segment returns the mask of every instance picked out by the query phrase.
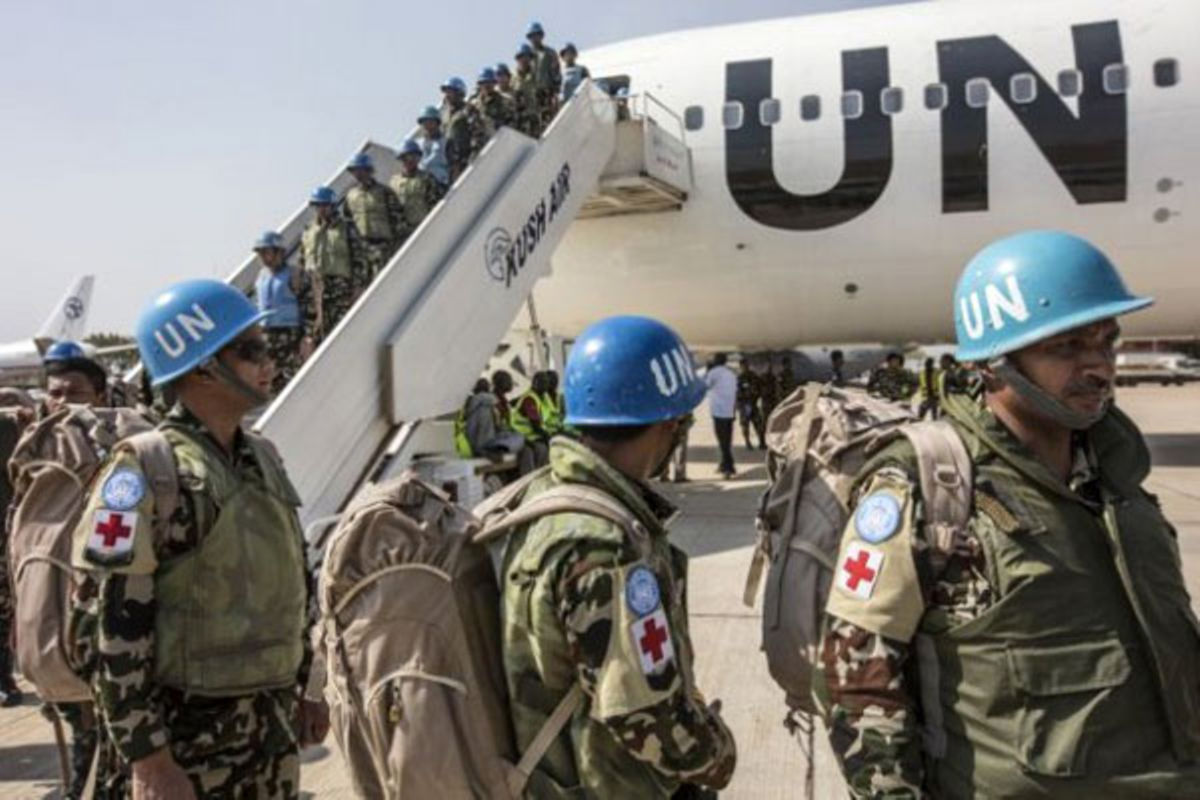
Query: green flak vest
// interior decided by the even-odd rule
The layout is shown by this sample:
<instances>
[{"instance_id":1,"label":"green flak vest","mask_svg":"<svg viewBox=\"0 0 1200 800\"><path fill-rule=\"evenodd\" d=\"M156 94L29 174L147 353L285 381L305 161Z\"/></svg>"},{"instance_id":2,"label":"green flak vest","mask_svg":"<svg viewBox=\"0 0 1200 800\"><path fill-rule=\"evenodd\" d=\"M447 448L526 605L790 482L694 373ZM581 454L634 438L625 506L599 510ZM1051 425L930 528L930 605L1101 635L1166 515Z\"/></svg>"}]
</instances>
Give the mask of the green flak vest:
<instances>
[{"instance_id":1,"label":"green flak vest","mask_svg":"<svg viewBox=\"0 0 1200 800\"><path fill-rule=\"evenodd\" d=\"M386 196L387 188L376 182L367 188L357 184L349 190L346 196L346 203L358 232L364 238L370 240L384 239L389 240L396 237L388 211Z\"/></svg>"},{"instance_id":2,"label":"green flak vest","mask_svg":"<svg viewBox=\"0 0 1200 800\"><path fill-rule=\"evenodd\" d=\"M399 172L391 178L389 185L396 193L400 201L406 223L411 230L415 230L429 213L432 207L427 201L429 193L428 185L433 179L427 173L418 172L409 176Z\"/></svg>"},{"instance_id":3,"label":"green flak vest","mask_svg":"<svg viewBox=\"0 0 1200 800\"><path fill-rule=\"evenodd\" d=\"M1149 461L1136 427L1116 409L1089 432L1105 488L1104 508L1089 506L1024 454L987 444L995 438L972 430L981 418L969 399L953 395L946 403L976 460L976 492L992 490L1018 520L1002 526L975 507L972 529L982 546L999 601L974 620L954 626L936 609L926 614L915 641L931 790L944 798L990 797L1119 798L1200 796L1200 628L1190 606L1174 532L1141 486Z\"/></svg>"},{"instance_id":4,"label":"green flak vest","mask_svg":"<svg viewBox=\"0 0 1200 800\"><path fill-rule=\"evenodd\" d=\"M302 658L307 601L302 533L295 510L299 502L278 461L266 444L251 438L252 448L266 478L264 486L231 469L225 460L204 445L177 431L165 430L176 459L202 478L221 512L197 548L162 565L155 576L156 603L155 672L158 682L193 694L223 697L294 685Z\"/></svg>"},{"instance_id":5,"label":"green flak vest","mask_svg":"<svg viewBox=\"0 0 1200 800\"><path fill-rule=\"evenodd\" d=\"M302 236L302 242L305 268L323 277L337 277L350 279L352 272L350 246L347 231L342 223L335 221L328 225L324 225L314 220L305 230Z\"/></svg>"}]
</instances>

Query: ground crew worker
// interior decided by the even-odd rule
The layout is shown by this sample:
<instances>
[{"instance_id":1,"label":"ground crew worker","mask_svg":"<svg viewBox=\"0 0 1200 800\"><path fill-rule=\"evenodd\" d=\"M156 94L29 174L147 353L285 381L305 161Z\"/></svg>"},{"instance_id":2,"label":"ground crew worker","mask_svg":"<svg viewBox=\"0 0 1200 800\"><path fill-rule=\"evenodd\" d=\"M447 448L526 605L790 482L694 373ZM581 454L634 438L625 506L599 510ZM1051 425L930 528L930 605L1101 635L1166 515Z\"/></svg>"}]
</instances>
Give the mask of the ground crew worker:
<instances>
[{"instance_id":1,"label":"ground crew worker","mask_svg":"<svg viewBox=\"0 0 1200 800\"><path fill-rule=\"evenodd\" d=\"M635 515L641 534L635 542L616 523L576 513L552 514L513 534L504 553L502 599L504 661L518 752L525 752L560 700L576 687L583 692L581 705L535 768L526 792L529 797L667 798L699 795L698 787L713 791L727 785L737 760L733 736L718 714L719 703L707 704L696 685L686 606L686 555L668 542L665 524L675 509L645 481L668 456L679 423L703 400L704 390L685 344L661 322L639 317L616 317L597 322L580 335L566 366L567 424L579 430L580 438L557 437L552 441L550 465L529 486L525 503L558 484L581 484L604 493Z\"/></svg>"},{"instance_id":2,"label":"ground crew worker","mask_svg":"<svg viewBox=\"0 0 1200 800\"><path fill-rule=\"evenodd\" d=\"M869 377L867 389L869 393L896 402L908 401L917 389L917 378L905 368L903 355L897 352L887 354L885 364L873 370Z\"/></svg>"},{"instance_id":3,"label":"ground crew worker","mask_svg":"<svg viewBox=\"0 0 1200 800\"><path fill-rule=\"evenodd\" d=\"M255 298L259 310L270 314L264 321L263 326L269 354L276 367L272 388L273 394L279 394L314 350L318 329L318 315L312 289L312 279L309 273L288 263L282 237L274 231L263 232L253 247L265 267L260 272L255 285Z\"/></svg>"},{"instance_id":4,"label":"ground crew worker","mask_svg":"<svg viewBox=\"0 0 1200 800\"><path fill-rule=\"evenodd\" d=\"M548 429L545 414L547 409L544 397L546 389L545 372L534 373L530 387L512 406L511 415L511 428L525 437L527 447L533 452L535 466L541 466L546 463L548 456L548 445L551 434Z\"/></svg>"},{"instance_id":5,"label":"ground crew worker","mask_svg":"<svg viewBox=\"0 0 1200 800\"><path fill-rule=\"evenodd\" d=\"M765 449L765 423L760 405L761 393L761 381L751 368L749 358L742 357L737 378L736 399L740 426L747 449L753 449L749 430L753 427L759 442L759 449Z\"/></svg>"},{"instance_id":6,"label":"ground crew worker","mask_svg":"<svg viewBox=\"0 0 1200 800\"><path fill-rule=\"evenodd\" d=\"M453 77L441 86L444 99L442 122L446 140L446 157L450 171L450 183L454 182L481 151L491 134L488 123L476 107L466 102L466 84L461 78Z\"/></svg>"},{"instance_id":7,"label":"ground crew worker","mask_svg":"<svg viewBox=\"0 0 1200 800\"><path fill-rule=\"evenodd\" d=\"M497 81L495 71L489 67L485 67L479 74L477 82L477 93L472 102L481 115L487 120L492 132L498 131L503 126L513 126L515 119L515 106L513 100L497 91Z\"/></svg>"},{"instance_id":8,"label":"ground crew worker","mask_svg":"<svg viewBox=\"0 0 1200 800\"><path fill-rule=\"evenodd\" d=\"M762 415L765 423L774 409L783 398L779 380L772 367L772 358L768 353L765 370L759 375L760 386Z\"/></svg>"},{"instance_id":9,"label":"ground crew worker","mask_svg":"<svg viewBox=\"0 0 1200 800\"><path fill-rule=\"evenodd\" d=\"M562 88L561 101L564 105L573 95L584 80L592 77L587 67L576 63L578 52L574 44L569 42L560 51L562 62Z\"/></svg>"},{"instance_id":10,"label":"ground crew worker","mask_svg":"<svg viewBox=\"0 0 1200 800\"><path fill-rule=\"evenodd\" d=\"M322 185L312 192L310 203L316 213L302 235L302 265L310 277L316 302L318 317L317 329L321 338L328 336L369 282L368 272L353 225L338 214L335 206L336 196L331 188Z\"/></svg>"},{"instance_id":11,"label":"ground crew worker","mask_svg":"<svg viewBox=\"0 0 1200 800\"><path fill-rule=\"evenodd\" d=\"M445 151L446 141L441 126L441 113L436 106L428 105L422 111L417 120L421 130L416 136L415 140L422 150L423 155L419 167L437 180L444 192L450 183L450 171Z\"/></svg>"},{"instance_id":12,"label":"ground crew worker","mask_svg":"<svg viewBox=\"0 0 1200 800\"><path fill-rule=\"evenodd\" d=\"M539 406L544 426L550 436L559 435L565 431L565 399L559 389L559 377L557 372L553 370L547 370L542 372L543 377L539 397Z\"/></svg>"},{"instance_id":13,"label":"ground crew worker","mask_svg":"<svg viewBox=\"0 0 1200 800\"><path fill-rule=\"evenodd\" d=\"M219 281L194 279L162 291L140 316L135 329L140 355L156 386L174 385L178 402L158 429L171 447L178 496L171 505L159 505L164 476L148 473L132 451L118 449L98 481L75 534L73 563L88 572L94 599L87 629L94 630L94 686L115 760L132 781L134 797L188 798L219 797L295 798L299 796L298 747L324 738L329 716L322 701L301 698L311 660L307 582L297 496L272 445L240 428L245 414L268 399L273 369L259 324L265 317L238 290Z\"/></svg>"},{"instance_id":14,"label":"ground crew worker","mask_svg":"<svg viewBox=\"0 0 1200 800\"><path fill-rule=\"evenodd\" d=\"M924 530L916 453L904 438L880 453L861 472L837 564L820 654L831 739L854 797L1194 798L1200 790L1200 631L1184 583L1175 535L1155 499L1142 488L1151 462L1138 427L1112 403L1118 316L1149 306L1153 300L1131 295L1107 257L1087 241L1058 232L1029 232L998 240L974 257L958 282L954 302L959 361L978 363L985 381L981 396L947 395L945 417L966 446L974 485L969 523L952 534ZM954 488L968 467L939 471L939 485Z\"/></svg>"},{"instance_id":15,"label":"ground crew worker","mask_svg":"<svg viewBox=\"0 0 1200 800\"><path fill-rule=\"evenodd\" d=\"M969 376L951 353L945 353L940 357L939 370L940 383L938 389L940 397L948 394L965 393L969 392Z\"/></svg>"},{"instance_id":16,"label":"ground crew worker","mask_svg":"<svg viewBox=\"0 0 1200 800\"><path fill-rule=\"evenodd\" d=\"M515 430L512 424L515 410L508 398L508 394L514 390L514 382L510 373L504 370L498 370L492 374L491 383L492 394L495 399L495 425L498 442L502 443L506 451L516 456L518 465L518 473L523 476L536 468L536 455L533 449L527 446L526 437L520 432Z\"/></svg>"},{"instance_id":17,"label":"ground crew worker","mask_svg":"<svg viewBox=\"0 0 1200 800\"><path fill-rule=\"evenodd\" d=\"M358 234L369 275L369 280L373 281L402 242L404 230L403 215L398 198L392 188L375 180L373 161L367 153L358 153L351 160L347 167L357 183L348 190L343 201L346 216L352 221Z\"/></svg>"},{"instance_id":18,"label":"ground crew worker","mask_svg":"<svg viewBox=\"0 0 1200 800\"><path fill-rule=\"evenodd\" d=\"M544 30L540 22L534 21L528 27L526 37L534 53L533 69L537 89L540 118L540 129L545 130L553 119L558 109L563 82L561 68L558 55L553 48L546 46L544 42Z\"/></svg>"},{"instance_id":19,"label":"ground crew worker","mask_svg":"<svg viewBox=\"0 0 1200 800\"><path fill-rule=\"evenodd\" d=\"M938 414L939 400L944 379L943 373L935 367L934 358L927 357L924 361L918 377L918 384L917 399L919 404L917 411L919 418L937 418Z\"/></svg>"},{"instance_id":20,"label":"ground crew worker","mask_svg":"<svg viewBox=\"0 0 1200 800\"><path fill-rule=\"evenodd\" d=\"M401 168L389 181L390 188L394 191L399 201L403 217L404 237L411 235L441 198L444 192L443 188L431 174L420 168L422 153L421 146L411 139L407 139L400 148L399 157Z\"/></svg>"},{"instance_id":21,"label":"ground crew worker","mask_svg":"<svg viewBox=\"0 0 1200 800\"><path fill-rule=\"evenodd\" d=\"M830 380L833 386L838 387L846 386L846 378L844 373L845 361L843 350L836 349L830 352Z\"/></svg>"},{"instance_id":22,"label":"ground crew worker","mask_svg":"<svg viewBox=\"0 0 1200 800\"><path fill-rule=\"evenodd\" d=\"M535 55L531 46L523 42L515 53L516 72L511 81L510 86L513 97L517 129L534 138L540 137L542 129L542 113L536 77L533 67Z\"/></svg>"}]
</instances>

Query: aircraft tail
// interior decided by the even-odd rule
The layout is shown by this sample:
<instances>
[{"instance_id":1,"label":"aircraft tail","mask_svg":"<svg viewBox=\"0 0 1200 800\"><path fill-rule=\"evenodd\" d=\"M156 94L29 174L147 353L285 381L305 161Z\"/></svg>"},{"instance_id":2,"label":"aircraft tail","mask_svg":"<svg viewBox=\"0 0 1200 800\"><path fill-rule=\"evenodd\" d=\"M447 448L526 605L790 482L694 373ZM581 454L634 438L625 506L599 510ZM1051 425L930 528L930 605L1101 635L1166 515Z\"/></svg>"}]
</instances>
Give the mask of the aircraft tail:
<instances>
[{"instance_id":1,"label":"aircraft tail","mask_svg":"<svg viewBox=\"0 0 1200 800\"><path fill-rule=\"evenodd\" d=\"M57 341L65 339L81 340L86 333L86 325L90 307L94 279L94 275L84 275L75 281L37 333L36 339Z\"/></svg>"}]
</instances>

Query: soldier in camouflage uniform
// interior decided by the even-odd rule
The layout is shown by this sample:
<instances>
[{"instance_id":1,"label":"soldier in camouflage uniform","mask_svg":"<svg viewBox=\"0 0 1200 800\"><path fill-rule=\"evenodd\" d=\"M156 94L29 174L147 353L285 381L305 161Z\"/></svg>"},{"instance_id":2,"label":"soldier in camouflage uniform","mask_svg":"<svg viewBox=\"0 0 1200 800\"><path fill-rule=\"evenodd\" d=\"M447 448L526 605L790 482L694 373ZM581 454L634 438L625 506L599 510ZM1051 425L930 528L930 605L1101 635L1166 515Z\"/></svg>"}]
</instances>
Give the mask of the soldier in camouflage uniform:
<instances>
[{"instance_id":1,"label":"soldier in camouflage uniform","mask_svg":"<svg viewBox=\"0 0 1200 800\"><path fill-rule=\"evenodd\" d=\"M909 400L917 390L918 384L916 376L904 367L904 359L901 353L894 352L888 354L884 365L873 370L869 378L867 389L871 394L896 402L904 402Z\"/></svg>"},{"instance_id":2,"label":"soldier in camouflage uniform","mask_svg":"<svg viewBox=\"0 0 1200 800\"><path fill-rule=\"evenodd\" d=\"M1156 500L1141 487L1150 467L1150 455L1135 424L1112 404L1117 316L1143 308L1152 301L1131 296L1105 255L1081 239L1060 233L1040 232L1012 236L987 247L967 266L953 305L978 318L957 317L959 358L983 364L986 386L982 396L946 395L942 433L961 438L969 463L939 468L938 485L956 486L968 471L974 487L965 529L931 532L921 524L926 504L945 500L922 496L916 452L904 437L866 464L859 477L835 570L820 655L820 698L826 710L831 742L854 798L927 797L1184 798L1200 794L1200 631L1183 580L1178 543ZM1020 312L986 328L980 318L980 299L1002 291Z\"/></svg>"},{"instance_id":3,"label":"soldier in camouflage uniform","mask_svg":"<svg viewBox=\"0 0 1200 800\"><path fill-rule=\"evenodd\" d=\"M679 337L659 322L623 316L599 322L581 335L566 368L567 424L579 429L579 441L557 436L551 446L550 466L533 475L523 503L558 485L581 485L598 491L633 514L636 534L613 521L580 513L554 513L514 533L504 554L502 612L505 665L518 750L524 753L553 710L569 692L582 690L582 703L534 771L526 794L531 797L660 798L706 796L728 784L737 759L733 737L718 714L719 703L707 704L696 685L686 609L686 555L669 543L665 524L675 511L645 480L668 457L677 427L705 395ZM637 398L629 386L644 387Z\"/></svg>"},{"instance_id":4,"label":"soldier in camouflage uniform","mask_svg":"<svg viewBox=\"0 0 1200 800\"><path fill-rule=\"evenodd\" d=\"M442 126L446 140L446 156L450 169L450 184L455 181L480 152L492 133L489 122L475 106L466 102L466 84L461 78L453 77L441 86L444 98Z\"/></svg>"},{"instance_id":5,"label":"soldier in camouflage uniform","mask_svg":"<svg viewBox=\"0 0 1200 800\"><path fill-rule=\"evenodd\" d=\"M515 122L517 129L534 138L540 137L543 128L541 108L535 74L533 70L534 53L529 44L522 44L515 55L516 71L510 84L514 102Z\"/></svg>"},{"instance_id":6,"label":"soldier in camouflage uniform","mask_svg":"<svg viewBox=\"0 0 1200 800\"><path fill-rule=\"evenodd\" d=\"M370 283L369 274L353 224L339 215L335 206L336 196L331 188L322 186L313 191L310 202L316 213L302 235L301 264L311 279L317 314L318 339L329 335L360 294Z\"/></svg>"},{"instance_id":7,"label":"soldier in camouflage uniform","mask_svg":"<svg viewBox=\"0 0 1200 800\"><path fill-rule=\"evenodd\" d=\"M546 46L544 42L544 30L541 24L535 21L531 23L527 31L527 38L534 52L533 69L537 90L540 118L540 129L545 130L553 119L558 110L563 81L560 60L554 48Z\"/></svg>"},{"instance_id":8,"label":"soldier in camouflage uniform","mask_svg":"<svg viewBox=\"0 0 1200 800\"><path fill-rule=\"evenodd\" d=\"M514 114L515 116L515 100L511 86L512 74L508 66L505 62L498 62L494 68L497 84L497 92L513 103Z\"/></svg>"},{"instance_id":9,"label":"soldier in camouflage uniform","mask_svg":"<svg viewBox=\"0 0 1200 800\"><path fill-rule=\"evenodd\" d=\"M350 162L348 169L356 180L356 184L348 190L343 201L344 213L354 224L367 266L368 284L380 273L392 255L401 244L404 236L403 217L398 199L390 187L375 180L373 162L367 153L359 153Z\"/></svg>"},{"instance_id":10,"label":"soldier in camouflage uniform","mask_svg":"<svg viewBox=\"0 0 1200 800\"><path fill-rule=\"evenodd\" d=\"M471 102L488 122L493 133L504 126L513 126L515 119L515 104L513 100L500 93L497 89L496 75L493 69L484 67L479 76L477 82L477 93Z\"/></svg>"},{"instance_id":11,"label":"soldier in camouflage uniform","mask_svg":"<svg viewBox=\"0 0 1200 800\"><path fill-rule=\"evenodd\" d=\"M309 594L301 528L295 510L299 503L273 447L239 427L245 414L268 397L273 370L258 322L262 316L234 287L204 279L168 288L138 322L139 351L156 385L172 384L179 401L157 430L173 464L175 494L129 449L118 448L96 483L74 536L72 561L87 574L74 608L82 664L86 664L106 730L105 790L116 795L131 780L134 796L173 798L233 797L294 798L299 796L298 747L323 738L328 722L324 703L304 696L311 660Z\"/></svg>"},{"instance_id":12,"label":"soldier in camouflage uniform","mask_svg":"<svg viewBox=\"0 0 1200 800\"><path fill-rule=\"evenodd\" d=\"M264 334L268 343L269 355L277 368L272 387L274 393L279 394L314 350L318 330L317 310L312 291L312 279L307 271L287 263L282 237L271 230L260 236L254 248L264 267L256 281L255 294L258 310L272 314L264 322Z\"/></svg>"},{"instance_id":13,"label":"soldier in camouflage uniform","mask_svg":"<svg viewBox=\"0 0 1200 800\"><path fill-rule=\"evenodd\" d=\"M400 150L401 169L390 179L390 186L399 199L404 223L405 238L415 230L441 198L444 190L433 176L418 167L423 154L420 145L410 139L404 142Z\"/></svg>"}]
</instances>

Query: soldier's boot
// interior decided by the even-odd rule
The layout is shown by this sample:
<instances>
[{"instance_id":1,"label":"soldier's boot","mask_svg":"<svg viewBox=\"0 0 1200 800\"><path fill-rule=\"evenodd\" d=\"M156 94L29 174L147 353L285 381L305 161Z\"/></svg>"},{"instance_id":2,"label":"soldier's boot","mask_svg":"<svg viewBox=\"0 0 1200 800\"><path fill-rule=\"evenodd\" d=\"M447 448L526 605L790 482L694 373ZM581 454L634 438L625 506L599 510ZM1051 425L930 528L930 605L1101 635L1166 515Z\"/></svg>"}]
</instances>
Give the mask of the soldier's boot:
<instances>
[{"instance_id":1,"label":"soldier's boot","mask_svg":"<svg viewBox=\"0 0 1200 800\"><path fill-rule=\"evenodd\" d=\"M23 693L16 684L12 670L12 655L7 646L0 646L0 707L12 707L20 705L24 699Z\"/></svg>"}]
</instances>

